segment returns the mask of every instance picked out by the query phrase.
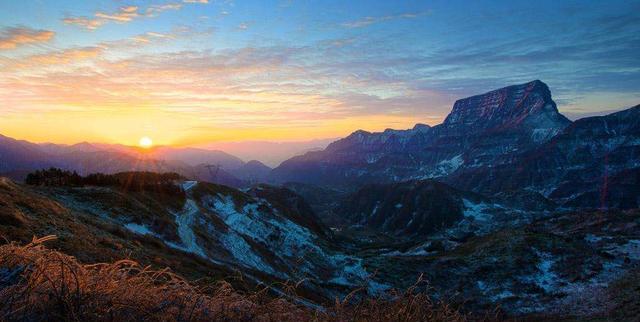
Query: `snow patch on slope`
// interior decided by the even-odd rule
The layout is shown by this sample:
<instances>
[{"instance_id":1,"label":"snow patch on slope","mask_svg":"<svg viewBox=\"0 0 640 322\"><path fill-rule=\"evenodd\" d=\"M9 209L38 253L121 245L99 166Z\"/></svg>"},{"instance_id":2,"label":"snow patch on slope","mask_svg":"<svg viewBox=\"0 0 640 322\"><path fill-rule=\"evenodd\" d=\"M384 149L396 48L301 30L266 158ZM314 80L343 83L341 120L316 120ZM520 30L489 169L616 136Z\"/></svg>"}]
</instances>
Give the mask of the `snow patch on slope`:
<instances>
[{"instance_id":1,"label":"snow patch on slope","mask_svg":"<svg viewBox=\"0 0 640 322\"><path fill-rule=\"evenodd\" d=\"M196 184L197 186L198 181L184 181L181 185L181 186L184 191L188 191L194 187Z\"/></svg>"},{"instance_id":2,"label":"snow patch on slope","mask_svg":"<svg viewBox=\"0 0 640 322\"><path fill-rule=\"evenodd\" d=\"M198 208L194 200L188 198L183 209L183 210L176 214L176 223L178 226L178 234L183 244L180 249L200 256L207 259L207 255L197 243L196 237L191 227L194 221L194 217L198 212Z\"/></svg>"},{"instance_id":3,"label":"snow patch on slope","mask_svg":"<svg viewBox=\"0 0 640 322\"><path fill-rule=\"evenodd\" d=\"M147 227L145 225L141 225L134 223L126 223L124 227L129 230L137 234L142 235L157 235Z\"/></svg>"},{"instance_id":4,"label":"snow patch on slope","mask_svg":"<svg viewBox=\"0 0 640 322\"><path fill-rule=\"evenodd\" d=\"M247 266L270 274L277 275L273 268L262 260L260 256L256 254L250 246L241 235L231 232L232 233L225 234L220 237L220 240L224 246L232 255L237 260L241 263Z\"/></svg>"},{"instance_id":5,"label":"snow patch on slope","mask_svg":"<svg viewBox=\"0 0 640 322\"><path fill-rule=\"evenodd\" d=\"M464 209L465 207L464 213L463 211L465 217L469 217L479 221L487 221L491 219L491 215L490 210L496 206L483 203L475 203L467 199L463 199Z\"/></svg>"},{"instance_id":6,"label":"snow patch on slope","mask_svg":"<svg viewBox=\"0 0 640 322\"><path fill-rule=\"evenodd\" d=\"M533 130L531 136L532 141L536 143L542 143L547 141L559 133L561 129L555 128L539 128Z\"/></svg>"},{"instance_id":7,"label":"snow patch on slope","mask_svg":"<svg viewBox=\"0 0 640 322\"><path fill-rule=\"evenodd\" d=\"M262 258L252 247L245 239L249 239L265 246L273 254L274 260L289 261L296 260L303 258L308 259L299 262L297 270L307 276L318 278L318 267L330 268L335 274L331 281L336 284L349 286L368 285L369 292L379 292L389 287L372 280L362 265L362 259L342 254L329 253L319 246L319 237L309 230L280 215L266 200L260 200L238 207L231 196L216 195L208 196L203 199L205 205L219 216L229 228L227 232L212 232L212 234L222 234L221 241L237 261L245 265L278 276L287 277L272 268Z\"/></svg>"},{"instance_id":8,"label":"snow patch on slope","mask_svg":"<svg viewBox=\"0 0 640 322\"><path fill-rule=\"evenodd\" d=\"M233 200L230 196L218 196L211 204L212 208L229 227L233 231L274 247L273 249L289 257L300 256L302 250L309 250L322 251L315 243L316 236L307 229L298 225L287 219L265 212L259 210L259 204L251 203L244 206L241 211L237 211Z\"/></svg>"},{"instance_id":9,"label":"snow patch on slope","mask_svg":"<svg viewBox=\"0 0 640 322\"><path fill-rule=\"evenodd\" d=\"M371 279L372 275L367 272L362 265L362 259L344 255L335 255L330 258L335 266L343 268L338 275L329 280L329 282L340 285L351 287L357 285L351 281L366 281L368 286L368 291L372 294L376 295L383 294L386 290L390 289L390 286L376 282Z\"/></svg>"},{"instance_id":10,"label":"snow patch on slope","mask_svg":"<svg viewBox=\"0 0 640 322\"><path fill-rule=\"evenodd\" d=\"M534 249L535 252L539 259L539 260L536 266L537 272L538 273L527 276L522 277L522 281L530 282L535 284L546 292L549 293L559 290L556 286L560 279L557 274L553 272L552 268L556 261L552 254L544 252Z\"/></svg>"},{"instance_id":11,"label":"snow patch on slope","mask_svg":"<svg viewBox=\"0 0 640 322\"><path fill-rule=\"evenodd\" d=\"M464 160L461 154L455 156L450 159L444 160L435 165L435 168L426 175L421 178L425 179L434 178L446 176L454 172L464 164Z\"/></svg>"}]
</instances>

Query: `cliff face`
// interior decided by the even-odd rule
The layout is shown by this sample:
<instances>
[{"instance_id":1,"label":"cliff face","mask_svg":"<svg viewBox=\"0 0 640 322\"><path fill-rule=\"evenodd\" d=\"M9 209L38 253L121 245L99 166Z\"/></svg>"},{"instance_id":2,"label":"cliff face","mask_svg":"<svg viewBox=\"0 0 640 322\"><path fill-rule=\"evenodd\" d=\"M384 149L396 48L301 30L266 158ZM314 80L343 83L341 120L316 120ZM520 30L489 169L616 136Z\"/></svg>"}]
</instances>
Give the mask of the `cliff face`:
<instances>
[{"instance_id":1,"label":"cliff face","mask_svg":"<svg viewBox=\"0 0 640 322\"><path fill-rule=\"evenodd\" d=\"M565 127L570 124L569 120L558 112L555 102L551 99L551 93L547 85L541 81L537 80L524 84L511 86L456 101L451 112L441 126L449 131L464 130L469 134L487 131L499 132L507 130L526 131L542 131L546 130L552 132ZM541 140L545 137L532 133L538 136L534 139Z\"/></svg>"}]
</instances>

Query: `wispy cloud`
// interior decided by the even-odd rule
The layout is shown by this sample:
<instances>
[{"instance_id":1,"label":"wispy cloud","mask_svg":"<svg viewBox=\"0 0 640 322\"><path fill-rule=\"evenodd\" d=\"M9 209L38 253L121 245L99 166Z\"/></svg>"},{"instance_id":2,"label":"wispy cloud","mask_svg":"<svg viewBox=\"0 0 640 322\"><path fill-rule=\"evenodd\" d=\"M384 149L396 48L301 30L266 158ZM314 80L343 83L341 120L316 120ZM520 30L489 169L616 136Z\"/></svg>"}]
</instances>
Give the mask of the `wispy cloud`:
<instances>
[{"instance_id":1,"label":"wispy cloud","mask_svg":"<svg viewBox=\"0 0 640 322\"><path fill-rule=\"evenodd\" d=\"M117 12L113 13L96 12L94 17L121 22L128 22L141 15L138 12L138 6L126 6L120 8Z\"/></svg>"},{"instance_id":2,"label":"wispy cloud","mask_svg":"<svg viewBox=\"0 0 640 322\"><path fill-rule=\"evenodd\" d=\"M205 4L209 3L209 0L183 0L184 3L196 3Z\"/></svg>"},{"instance_id":3,"label":"wispy cloud","mask_svg":"<svg viewBox=\"0 0 640 322\"><path fill-rule=\"evenodd\" d=\"M131 39L137 42L144 43L151 43L153 40L158 39L171 39L175 38L175 36L171 34L162 33L154 32L148 32L131 38Z\"/></svg>"},{"instance_id":4,"label":"wispy cloud","mask_svg":"<svg viewBox=\"0 0 640 322\"><path fill-rule=\"evenodd\" d=\"M349 28L360 28L368 26L374 24L387 21L401 19L412 19L429 14L429 12L421 12L419 13L407 13L395 15L380 16L376 17L369 16L358 20L347 22L340 24L344 27Z\"/></svg>"},{"instance_id":5,"label":"wispy cloud","mask_svg":"<svg viewBox=\"0 0 640 322\"><path fill-rule=\"evenodd\" d=\"M41 69L49 66L62 67L64 65L80 63L84 61L98 57L103 53L104 48L99 46L93 46L89 47L83 47L73 48L41 54L37 54L24 57L18 60L14 60L12 64L3 64L2 66L5 71L19 71L27 69Z\"/></svg>"},{"instance_id":6,"label":"wispy cloud","mask_svg":"<svg viewBox=\"0 0 640 322\"><path fill-rule=\"evenodd\" d=\"M63 19L63 23L71 25L76 25L80 26L89 30L94 30L98 28L103 25L105 21L101 19L95 19L84 17L68 17Z\"/></svg>"},{"instance_id":7,"label":"wispy cloud","mask_svg":"<svg viewBox=\"0 0 640 322\"><path fill-rule=\"evenodd\" d=\"M169 4L157 5L153 5L147 8L145 12L147 17L153 17L159 13L164 11L171 10L178 10L182 8L182 4L178 3L167 3Z\"/></svg>"},{"instance_id":8,"label":"wispy cloud","mask_svg":"<svg viewBox=\"0 0 640 322\"><path fill-rule=\"evenodd\" d=\"M109 13L99 11L95 13L93 18L85 17L67 17L62 20L66 24L77 25L90 30L94 30L109 22L123 23L127 23L135 19L142 17L155 17L160 13L169 10L178 10L182 8L182 4L178 3L167 3L160 5L152 5L143 10L137 6L126 6L120 7L117 11Z\"/></svg>"},{"instance_id":9,"label":"wispy cloud","mask_svg":"<svg viewBox=\"0 0 640 322\"><path fill-rule=\"evenodd\" d=\"M53 38L55 34L53 31L32 29L27 27L8 27L0 30L0 49L13 49L23 45L47 42Z\"/></svg>"}]
</instances>

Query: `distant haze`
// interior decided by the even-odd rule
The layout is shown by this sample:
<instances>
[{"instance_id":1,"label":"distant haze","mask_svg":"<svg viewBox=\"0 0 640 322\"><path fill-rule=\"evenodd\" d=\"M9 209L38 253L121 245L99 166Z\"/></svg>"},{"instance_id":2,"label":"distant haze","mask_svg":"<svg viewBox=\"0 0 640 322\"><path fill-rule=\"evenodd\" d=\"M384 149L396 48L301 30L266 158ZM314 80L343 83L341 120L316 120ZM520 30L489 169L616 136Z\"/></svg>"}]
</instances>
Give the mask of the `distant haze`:
<instances>
[{"instance_id":1,"label":"distant haze","mask_svg":"<svg viewBox=\"0 0 640 322\"><path fill-rule=\"evenodd\" d=\"M294 156L303 154L309 151L324 149L330 143L337 139L331 138L329 139L322 139L305 141L285 142L257 141L227 142L218 142L197 146L206 149L223 151L238 157L245 161L256 160L260 161L269 166L274 167L278 165L283 161Z\"/></svg>"}]
</instances>

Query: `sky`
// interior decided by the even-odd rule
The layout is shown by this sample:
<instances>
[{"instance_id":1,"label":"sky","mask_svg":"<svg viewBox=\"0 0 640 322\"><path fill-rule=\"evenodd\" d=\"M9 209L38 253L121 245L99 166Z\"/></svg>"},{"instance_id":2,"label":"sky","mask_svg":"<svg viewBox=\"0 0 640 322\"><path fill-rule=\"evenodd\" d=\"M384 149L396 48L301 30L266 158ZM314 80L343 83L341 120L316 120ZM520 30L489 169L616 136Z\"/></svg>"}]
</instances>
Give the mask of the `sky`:
<instances>
[{"instance_id":1,"label":"sky","mask_svg":"<svg viewBox=\"0 0 640 322\"><path fill-rule=\"evenodd\" d=\"M376 131L388 128L411 128L415 123L438 124L446 117L455 100L505 86L539 79L548 84L560 111L572 119L609 112L640 104L640 1L301 1L179 0L157 1L123 0L95 1L0 0L0 134L36 142L73 143L82 141L133 144L146 135L157 144L182 146L234 141L301 141L345 136L358 129Z\"/></svg>"}]
</instances>

